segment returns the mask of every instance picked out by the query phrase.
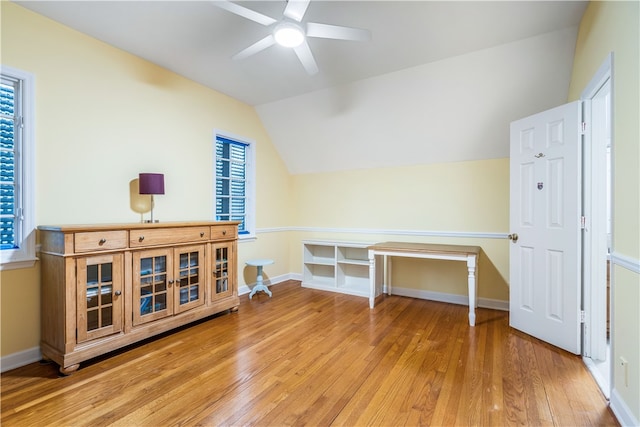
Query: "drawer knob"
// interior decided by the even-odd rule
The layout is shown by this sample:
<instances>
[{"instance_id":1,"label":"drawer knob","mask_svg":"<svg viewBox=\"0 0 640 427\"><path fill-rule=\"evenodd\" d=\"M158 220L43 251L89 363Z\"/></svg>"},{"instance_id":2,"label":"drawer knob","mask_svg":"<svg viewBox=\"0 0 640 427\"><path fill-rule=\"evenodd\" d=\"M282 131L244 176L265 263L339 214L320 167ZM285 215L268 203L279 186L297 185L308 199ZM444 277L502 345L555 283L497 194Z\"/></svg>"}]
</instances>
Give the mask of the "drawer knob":
<instances>
[{"instance_id":1,"label":"drawer knob","mask_svg":"<svg viewBox=\"0 0 640 427\"><path fill-rule=\"evenodd\" d=\"M116 290L118 291L115 291L115 296L119 296L121 295L121 291L120 290Z\"/></svg>"},{"instance_id":2,"label":"drawer knob","mask_svg":"<svg viewBox=\"0 0 640 427\"><path fill-rule=\"evenodd\" d=\"M206 233L202 232L200 234L201 239L203 236L204 238L204 234Z\"/></svg>"},{"instance_id":3,"label":"drawer knob","mask_svg":"<svg viewBox=\"0 0 640 427\"><path fill-rule=\"evenodd\" d=\"M101 238L99 241L99 245L104 245L106 243L106 239L105 238Z\"/></svg>"},{"instance_id":4,"label":"drawer knob","mask_svg":"<svg viewBox=\"0 0 640 427\"><path fill-rule=\"evenodd\" d=\"M139 236L139 242L142 242L144 240L144 236Z\"/></svg>"},{"instance_id":5,"label":"drawer knob","mask_svg":"<svg viewBox=\"0 0 640 427\"><path fill-rule=\"evenodd\" d=\"M223 235L226 235L227 233L226 229L225 231L224 229L222 232Z\"/></svg>"}]
</instances>

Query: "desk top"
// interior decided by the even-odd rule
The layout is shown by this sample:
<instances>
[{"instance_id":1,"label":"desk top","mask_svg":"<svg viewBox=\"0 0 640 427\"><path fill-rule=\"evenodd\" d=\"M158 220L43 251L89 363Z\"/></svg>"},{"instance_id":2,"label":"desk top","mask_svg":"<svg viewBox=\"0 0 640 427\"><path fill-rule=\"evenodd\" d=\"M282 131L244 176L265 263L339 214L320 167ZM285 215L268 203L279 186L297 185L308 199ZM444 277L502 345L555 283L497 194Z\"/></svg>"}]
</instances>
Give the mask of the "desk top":
<instances>
[{"instance_id":1,"label":"desk top","mask_svg":"<svg viewBox=\"0 0 640 427\"><path fill-rule=\"evenodd\" d=\"M469 246L440 244L418 243L400 242L381 242L368 247L368 249L379 251L391 251L402 252L425 253L454 254L479 255L481 248L478 246Z\"/></svg>"}]
</instances>

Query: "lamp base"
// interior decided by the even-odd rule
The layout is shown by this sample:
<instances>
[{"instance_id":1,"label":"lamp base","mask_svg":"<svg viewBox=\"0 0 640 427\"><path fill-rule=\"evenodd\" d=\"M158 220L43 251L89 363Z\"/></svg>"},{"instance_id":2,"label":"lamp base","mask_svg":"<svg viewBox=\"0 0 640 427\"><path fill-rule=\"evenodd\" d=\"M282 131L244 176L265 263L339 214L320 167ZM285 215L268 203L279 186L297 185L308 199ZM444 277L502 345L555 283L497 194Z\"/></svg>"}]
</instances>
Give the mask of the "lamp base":
<instances>
[{"instance_id":1,"label":"lamp base","mask_svg":"<svg viewBox=\"0 0 640 427\"><path fill-rule=\"evenodd\" d=\"M159 223L159 220L145 220L142 222L147 223Z\"/></svg>"}]
</instances>

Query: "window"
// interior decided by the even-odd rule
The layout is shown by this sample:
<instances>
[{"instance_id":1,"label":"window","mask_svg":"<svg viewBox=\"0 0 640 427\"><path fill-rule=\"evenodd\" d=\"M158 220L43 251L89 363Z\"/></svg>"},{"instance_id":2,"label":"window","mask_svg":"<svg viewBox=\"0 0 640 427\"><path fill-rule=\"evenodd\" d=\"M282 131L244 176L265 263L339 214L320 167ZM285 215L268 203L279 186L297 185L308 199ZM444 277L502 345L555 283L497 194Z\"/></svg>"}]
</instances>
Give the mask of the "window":
<instances>
[{"instance_id":1,"label":"window","mask_svg":"<svg viewBox=\"0 0 640 427\"><path fill-rule=\"evenodd\" d=\"M255 220L254 197L255 192L254 175L254 161L253 144L236 137L216 133L215 150L215 219L221 221L240 221L239 228L239 238L255 237Z\"/></svg>"},{"instance_id":2,"label":"window","mask_svg":"<svg viewBox=\"0 0 640 427\"><path fill-rule=\"evenodd\" d=\"M34 193L33 186L34 176L33 161L34 157L33 132L33 75L4 66L0 70L0 244L0 269L31 267L35 261Z\"/></svg>"}]
</instances>

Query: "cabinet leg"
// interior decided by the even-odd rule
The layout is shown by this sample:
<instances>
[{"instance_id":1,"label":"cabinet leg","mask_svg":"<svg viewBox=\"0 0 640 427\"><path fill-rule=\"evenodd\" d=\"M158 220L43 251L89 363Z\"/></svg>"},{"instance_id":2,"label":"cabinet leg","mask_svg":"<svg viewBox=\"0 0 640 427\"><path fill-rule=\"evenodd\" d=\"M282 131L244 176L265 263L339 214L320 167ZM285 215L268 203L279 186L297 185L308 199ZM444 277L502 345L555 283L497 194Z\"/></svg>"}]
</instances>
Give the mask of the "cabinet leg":
<instances>
[{"instance_id":1,"label":"cabinet leg","mask_svg":"<svg viewBox=\"0 0 640 427\"><path fill-rule=\"evenodd\" d=\"M229 309L231 310L229 311L233 312L237 312L239 308L239 306L235 306Z\"/></svg>"},{"instance_id":2,"label":"cabinet leg","mask_svg":"<svg viewBox=\"0 0 640 427\"><path fill-rule=\"evenodd\" d=\"M60 366L59 370L61 374L65 376L70 375L76 371L77 371L80 365L81 364L76 364L65 367L61 366Z\"/></svg>"}]
</instances>

